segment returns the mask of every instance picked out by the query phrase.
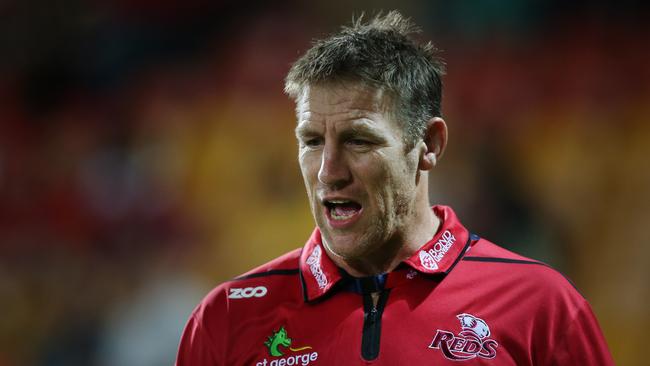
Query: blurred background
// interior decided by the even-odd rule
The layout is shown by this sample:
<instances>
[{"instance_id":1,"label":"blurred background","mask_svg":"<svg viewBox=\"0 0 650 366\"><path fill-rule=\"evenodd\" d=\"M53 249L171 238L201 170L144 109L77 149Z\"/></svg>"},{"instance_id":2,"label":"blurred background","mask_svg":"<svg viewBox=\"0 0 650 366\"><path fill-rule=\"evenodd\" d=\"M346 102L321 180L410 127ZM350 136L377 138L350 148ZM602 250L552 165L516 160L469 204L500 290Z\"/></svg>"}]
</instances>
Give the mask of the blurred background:
<instances>
[{"instance_id":1,"label":"blurred background","mask_svg":"<svg viewBox=\"0 0 650 366\"><path fill-rule=\"evenodd\" d=\"M431 180L432 202L452 205L464 223L474 232L517 252L546 261L571 277L594 308L618 365L644 365L650 326L650 233L650 56L649 7L642 1L480 0L448 1L345 1L345 6L324 0L275 2L257 1L0 1L0 334L0 366L61 365L172 365L179 337L190 311L213 286L303 244L313 227L295 155L293 104L282 94L283 80L291 62L309 47L310 40L332 32L362 11L397 9L415 20L442 51L448 65L443 110L450 129L450 145Z\"/></svg>"}]
</instances>

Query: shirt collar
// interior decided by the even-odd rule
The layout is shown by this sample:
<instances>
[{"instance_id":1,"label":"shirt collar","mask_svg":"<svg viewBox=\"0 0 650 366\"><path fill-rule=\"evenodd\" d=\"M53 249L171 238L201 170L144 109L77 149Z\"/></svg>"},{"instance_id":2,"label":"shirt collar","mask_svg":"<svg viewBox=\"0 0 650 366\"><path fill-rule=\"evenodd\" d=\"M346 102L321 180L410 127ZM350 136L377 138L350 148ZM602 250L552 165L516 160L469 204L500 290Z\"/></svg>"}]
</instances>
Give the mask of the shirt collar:
<instances>
[{"instance_id":1,"label":"shirt collar","mask_svg":"<svg viewBox=\"0 0 650 366\"><path fill-rule=\"evenodd\" d=\"M409 258L402 262L415 270L427 274L448 274L465 252L470 242L470 236L467 230L461 225L452 209L447 206L438 205L431 208L440 220L440 227L434 236ZM300 275L303 287L303 293L305 301L311 301L324 295L334 288L339 281L344 278L342 271L331 259L326 252L323 245L320 230L316 228L302 250L300 261Z\"/></svg>"},{"instance_id":2,"label":"shirt collar","mask_svg":"<svg viewBox=\"0 0 650 366\"><path fill-rule=\"evenodd\" d=\"M333 288L335 284L341 280L343 276L339 268L331 259L326 252L323 245L320 230L316 228L302 250L300 261L300 274L303 287L303 293L305 301L311 301L323 295Z\"/></svg>"},{"instance_id":3,"label":"shirt collar","mask_svg":"<svg viewBox=\"0 0 650 366\"><path fill-rule=\"evenodd\" d=\"M432 208L434 212L441 222L438 231L431 240L426 243L408 259L403 262L417 271L427 274L448 274L458 261L466 251L470 243L470 235L468 231L459 221L453 210L447 206L438 205Z\"/></svg>"}]
</instances>

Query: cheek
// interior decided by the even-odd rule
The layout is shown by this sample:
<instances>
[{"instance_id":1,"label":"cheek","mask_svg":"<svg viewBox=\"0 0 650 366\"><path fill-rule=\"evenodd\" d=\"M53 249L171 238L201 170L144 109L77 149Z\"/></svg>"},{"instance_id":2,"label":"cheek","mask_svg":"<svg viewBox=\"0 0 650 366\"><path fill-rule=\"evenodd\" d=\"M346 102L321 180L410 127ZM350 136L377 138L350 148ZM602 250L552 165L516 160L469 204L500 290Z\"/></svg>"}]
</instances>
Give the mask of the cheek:
<instances>
[{"instance_id":1,"label":"cheek","mask_svg":"<svg viewBox=\"0 0 650 366\"><path fill-rule=\"evenodd\" d=\"M313 214L317 217L319 212L318 207L319 205L316 200L316 193L315 191L318 185L319 158L312 156L315 154L304 153L300 153L298 159L308 200Z\"/></svg>"},{"instance_id":2,"label":"cheek","mask_svg":"<svg viewBox=\"0 0 650 366\"><path fill-rule=\"evenodd\" d=\"M393 210L394 206L399 204L405 200L407 195L414 194L415 190L415 169L410 166L409 162L403 160L399 161L391 160L381 160L383 161L371 164L369 170L365 176L366 183L369 188L369 192L374 198L380 208L387 210Z\"/></svg>"},{"instance_id":3,"label":"cheek","mask_svg":"<svg viewBox=\"0 0 650 366\"><path fill-rule=\"evenodd\" d=\"M377 155L365 162L364 165L365 169L362 175L367 182L375 186L382 191L390 191L396 185L401 185L402 183L407 181L412 174L412 170L409 166L409 162L405 160L403 156L399 159L389 154L377 154Z\"/></svg>"},{"instance_id":4,"label":"cheek","mask_svg":"<svg viewBox=\"0 0 650 366\"><path fill-rule=\"evenodd\" d=\"M376 156L367 158L362 161L357 161L356 167L352 169L356 173L356 177L358 181L362 182L363 189L368 197L370 205L376 205L382 212L386 207L386 202L391 193L391 187L395 178L389 166L381 156Z\"/></svg>"},{"instance_id":5,"label":"cheek","mask_svg":"<svg viewBox=\"0 0 650 366\"><path fill-rule=\"evenodd\" d=\"M318 174L319 164L318 166L319 159L312 154L306 153L300 153L298 159L298 160L302 175L306 185L310 186L309 185L313 184L314 179L316 179Z\"/></svg>"}]
</instances>

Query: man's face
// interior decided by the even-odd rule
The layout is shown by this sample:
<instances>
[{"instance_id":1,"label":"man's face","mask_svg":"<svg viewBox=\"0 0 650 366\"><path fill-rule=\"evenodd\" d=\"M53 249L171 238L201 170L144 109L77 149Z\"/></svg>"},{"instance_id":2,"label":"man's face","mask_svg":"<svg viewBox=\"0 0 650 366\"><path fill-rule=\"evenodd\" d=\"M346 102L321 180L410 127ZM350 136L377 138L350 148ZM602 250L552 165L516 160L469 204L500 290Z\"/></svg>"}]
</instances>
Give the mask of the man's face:
<instances>
[{"instance_id":1,"label":"man's face","mask_svg":"<svg viewBox=\"0 0 650 366\"><path fill-rule=\"evenodd\" d=\"M398 241L414 216L415 206L418 153L416 148L409 149L405 146L402 129L389 112L388 101L380 91L356 85L345 84L340 86L318 86L306 88L297 105L298 122L296 133L299 145L299 161L314 218L321 231L324 244L328 251L346 260L357 260L366 258Z\"/></svg>"}]
</instances>

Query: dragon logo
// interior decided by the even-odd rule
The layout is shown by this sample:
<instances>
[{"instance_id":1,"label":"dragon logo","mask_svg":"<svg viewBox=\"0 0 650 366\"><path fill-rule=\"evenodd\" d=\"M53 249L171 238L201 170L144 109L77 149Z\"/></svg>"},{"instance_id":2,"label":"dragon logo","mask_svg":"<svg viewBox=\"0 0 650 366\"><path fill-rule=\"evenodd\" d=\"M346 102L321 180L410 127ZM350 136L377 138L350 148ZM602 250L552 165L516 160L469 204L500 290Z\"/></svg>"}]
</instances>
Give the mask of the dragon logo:
<instances>
[{"instance_id":1,"label":"dragon logo","mask_svg":"<svg viewBox=\"0 0 650 366\"><path fill-rule=\"evenodd\" d=\"M267 341L264 342L265 346L267 346L270 355L277 357L281 356L284 354L279 348L280 346L289 347L291 344L291 340L292 339L288 338L286 330L282 327L271 336L268 337Z\"/></svg>"},{"instance_id":2,"label":"dragon logo","mask_svg":"<svg viewBox=\"0 0 650 366\"><path fill-rule=\"evenodd\" d=\"M292 340L288 336L283 325L278 331L273 333L273 335L268 337L267 341L264 342L264 344L268 349L270 355L275 357L279 357L284 355L284 351L280 350L280 346L287 347L290 351L294 352L298 352L304 350L313 348L311 346L307 346L298 348L291 348Z\"/></svg>"},{"instance_id":3,"label":"dragon logo","mask_svg":"<svg viewBox=\"0 0 650 366\"><path fill-rule=\"evenodd\" d=\"M494 339L489 338L491 333L488 325L484 320L468 313L463 313L456 316L460 323L461 327L461 331L456 335L448 331L438 329L429 347L432 349L440 349L445 357L450 360L459 361L472 359L478 357L489 359L493 359L496 355L498 344Z\"/></svg>"}]
</instances>

